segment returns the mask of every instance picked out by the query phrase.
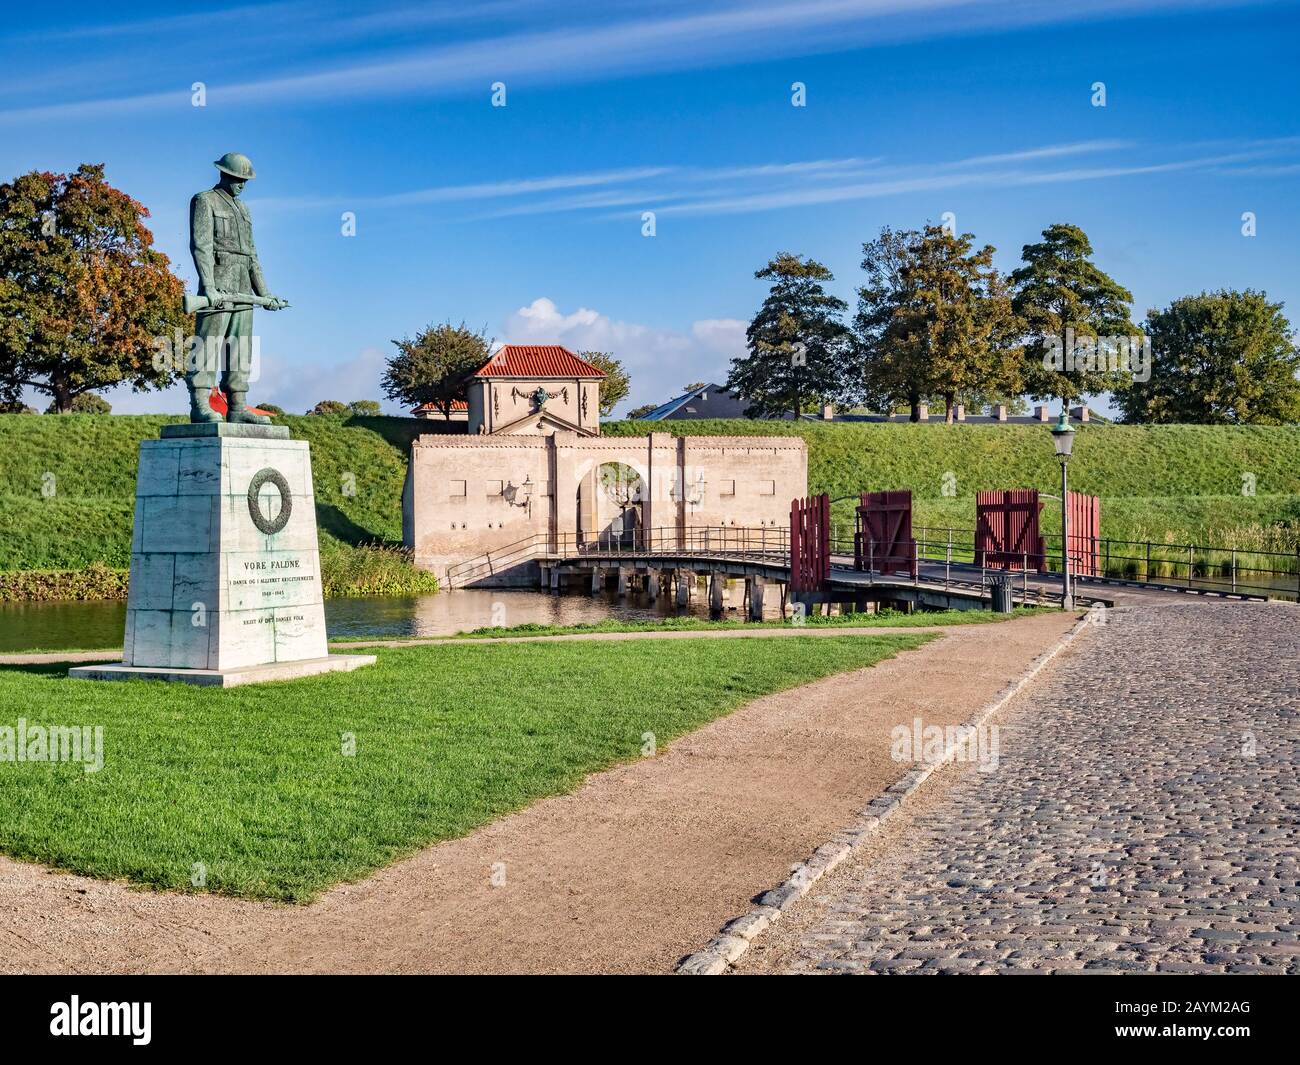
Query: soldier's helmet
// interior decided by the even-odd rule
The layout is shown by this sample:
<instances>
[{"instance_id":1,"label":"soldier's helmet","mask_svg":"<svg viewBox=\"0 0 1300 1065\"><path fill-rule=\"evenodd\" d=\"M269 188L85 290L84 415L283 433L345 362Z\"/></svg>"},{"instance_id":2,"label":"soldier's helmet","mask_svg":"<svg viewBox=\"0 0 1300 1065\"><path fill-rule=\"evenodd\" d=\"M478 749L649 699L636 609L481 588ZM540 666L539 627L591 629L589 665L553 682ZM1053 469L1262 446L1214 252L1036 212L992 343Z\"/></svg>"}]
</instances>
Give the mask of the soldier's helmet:
<instances>
[{"instance_id":1,"label":"soldier's helmet","mask_svg":"<svg viewBox=\"0 0 1300 1065\"><path fill-rule=\"evenodd\" d=\"M241 180L250 180L256 176L250 159L241 153L229 152L213 163L220 171Z\"/></svg>"}]
</instances>

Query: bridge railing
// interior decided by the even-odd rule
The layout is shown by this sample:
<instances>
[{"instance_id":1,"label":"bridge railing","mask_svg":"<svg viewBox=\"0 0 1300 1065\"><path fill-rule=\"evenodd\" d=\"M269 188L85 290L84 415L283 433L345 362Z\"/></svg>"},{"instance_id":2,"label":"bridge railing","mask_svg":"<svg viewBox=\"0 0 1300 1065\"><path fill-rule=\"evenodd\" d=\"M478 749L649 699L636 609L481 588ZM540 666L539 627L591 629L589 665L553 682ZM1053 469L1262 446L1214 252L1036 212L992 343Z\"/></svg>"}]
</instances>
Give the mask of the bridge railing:
<instances>
[{"instance_id":1,"label":"bridge railing","mask_svg":"<svg viewBox=\"0 0 1300 1065\"><path fill-rule=\"evenodd\" d=\"M746 527L730 525L707 526L639 528L620 532L586 533L561 533L555 540L555 553L564 557L603 556L695 555L734 558L789 559L789 529L779 526Z\"/></svg>"},{"instance_id":2,"label":"bridge railing","mask_svg":"<svg viewBox=\"0 0 1300 1065\"><path fill-rule=\"evenodd\" d=\"M1100 538L1081 545L1071 534L1070 554L1072 573L1076 574L1090 561L1097 575L1078 579L1126 582L1164 588L1300 600L1300 551L1251 550L1200 544L1184 544ZM983 576L1006 568L990 564L977 547L972 530L923 526L914 528L919 565L944 565L946 578L952 567L980 567ZM1009 569L1027 586L1027 577L1060 577L1062 556L1061 534L1044 534L1047 555L1042 566L1034 566L1032 556L1025 552L1019 564L1012 562ZM852 555L853 542L841 524L832 531L836 554ZM880 566L868 566L877 573Z\"/></svg>"},{"instance_id":3,"label":"bridge railing","mask_svg":"<svg viewBox=\"0 0 1300 1065\"><path fill-rule=\"evenodd\" d=\"M538 533L449 567L445 576L448 588L464 587L547 553L550 537L544 533Z\"/></svg>"},{"instance_id":4,"label":"bridge railing","mask_svg":"<svg viewBox=\"0 0 1300 1065\"><path fill-rule=\"evenodd\" d=\"M1162 588L1300 599L1300 551L1249 550L1202 545L1100 538L1088 544L1098 576L1092 579L1129 582ZM713 526L640 528L623 532L536 534L448 569L448 585L459 588L536 557L632 557L664 555L743 559L789 563L790 538L787 526ZM944 584L976 584L976 577L962 567L979 567L981 585L989 574L1006 570L988 564L976 546L973 530L922 526L912 529L917 543L918 568L927 567L932 578L938 578L941 565ZM1044 566L1035 568L1029 555L1010 567L1024 594L1030 594L1029 579L1060 575L1061 534L1045 534L1047 554ZM854 525L840 522L832 524L831 541L834 565L852 567L854 557ZM866 544L867 570L878 573L882 567L873 563L876 545ZM1072 570L1085 559L1071 536Z\"/></svg>"},{"instance_id":5,"label":"bridge railing","mask_svg":"<svg viewBox=\"0 0 1300 1065\"><path fill-rule=\"evenodd\" d=\"M555 557L568 558L591 557L626 558L657 556L685 556L789 563L789 529L781 526L744 527L731 525L712 526L640 528L621 532L536 534L448 567L446 581L448 587L462 587L491 577L514 566L539 558Z\"/></svg>"}]
</instances>

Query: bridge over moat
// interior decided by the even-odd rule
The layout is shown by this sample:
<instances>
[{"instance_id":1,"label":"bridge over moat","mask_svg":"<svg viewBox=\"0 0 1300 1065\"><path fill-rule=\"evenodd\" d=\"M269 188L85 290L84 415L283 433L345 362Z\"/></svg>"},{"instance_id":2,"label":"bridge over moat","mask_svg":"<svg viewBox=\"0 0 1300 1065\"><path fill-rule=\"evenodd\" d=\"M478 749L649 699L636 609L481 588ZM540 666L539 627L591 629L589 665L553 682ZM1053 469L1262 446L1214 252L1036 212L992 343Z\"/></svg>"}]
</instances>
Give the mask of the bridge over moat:
<instances>
[{"instance_id":1,"label":"bridge over moat","mask_svg":"<svg viewBox=\"0 0 1300 1065\"><path fill-rule=\"evenodd\" d=\"M683 607L696 595L707 594L711 609L723 610L729 583L743 584L743 605L749 618L761 618L766 595L775 590L784 611L795 603L860 612L885 607L900 609L991 609L996 583L1007 583L1011 605L1060 606L1061 578L1059 571L1027 565L1010 570L979 564L972 542L941 529L939 538L917 540L916 559L902 572L882 572L892 561L873 558L873 544L832 537L828 574L816 590L792 590L791 532L781 528L719 526L699 528L639 529L624 536L592 539L578 535L532 536L448 570L449 587L519 585L521 568L536 586L557 593L578 588L596 593L610 589L622 594L642 593L651 601L670 596ZM1262 590L1245 584L1244 577L1219 588L1208 582L1151 579L1154 569L1141 581L1102 576L1075 579L1074 602L1083 607L1150 598L1179 599L1191 594L1244 599L1266 599Z\"/></svg>"}]
</instances>

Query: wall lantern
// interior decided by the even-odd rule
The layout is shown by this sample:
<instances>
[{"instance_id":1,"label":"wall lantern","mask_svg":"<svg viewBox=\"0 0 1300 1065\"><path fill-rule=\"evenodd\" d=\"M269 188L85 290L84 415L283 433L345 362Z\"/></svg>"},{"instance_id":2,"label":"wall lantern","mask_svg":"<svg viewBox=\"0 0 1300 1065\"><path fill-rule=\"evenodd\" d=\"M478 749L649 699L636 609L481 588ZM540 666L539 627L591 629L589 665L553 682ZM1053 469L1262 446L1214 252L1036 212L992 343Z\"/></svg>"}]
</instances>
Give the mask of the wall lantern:
<instances>
[{"instance_id":1,"label":"wall lantern","mask_svg":"<svg viewBox=\"0 0 1300 1065\"><path fill-rule=\"evenodd\" d=\"M705 496L706 482L703 471L701 471L698 476L696 481L687 489L686 501L689 505L696 506L700 505L703 501Z\"/></svg>"}]
</instances>

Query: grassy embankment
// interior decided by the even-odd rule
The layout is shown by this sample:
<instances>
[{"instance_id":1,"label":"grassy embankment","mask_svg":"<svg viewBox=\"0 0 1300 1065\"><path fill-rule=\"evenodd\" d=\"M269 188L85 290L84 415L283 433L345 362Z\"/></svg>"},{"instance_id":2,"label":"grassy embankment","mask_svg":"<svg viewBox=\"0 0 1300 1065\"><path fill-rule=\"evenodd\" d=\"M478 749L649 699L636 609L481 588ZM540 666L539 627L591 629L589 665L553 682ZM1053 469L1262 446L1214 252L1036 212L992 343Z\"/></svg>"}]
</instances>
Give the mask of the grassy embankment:
<instances>
[{"instance_id":1,"label":"grassy embankment","mask_svg":"<svg viewBox=\"0 0 1300 1065\"><path fill-rule=\"evenodd\" d=\"M908 614L890 610L874 614L858 613L827 615L809 614L801 619L772 619L757 623L731 618L714 621L691 615L653 619L609 619L598 622L561 625L530 623L507 627L483 627L446 637L450 639L491 639L621 633L680 631L688 632L764 628L793 630L801 626L813 628L906 628L990 623L1035 615L1041 610L1035 607L1016 607L1011 614L998 614L984 610L947 610ZM355 636L332 640L333 643L373 642L376 636ZM425 640L429 637L395 637L396 640Z\"/></svg>"},{"instance_id":2,"label":"grassy embankment","mask_svg":"<svg viewBox=\"0 0 1300 1065\"><path fill-rule=\"evenodd\" d=\"M357 879L428 844L459 836L543 797L571 791L590 773L643 756L648 732L659 750L672 740L762 695L867 666L928 641L928 634L767 640L603 641L533 644L487 644L379 649L379 662L356 672L223 691L155 682L108 683L68 680L65 665L0 668L0 704L12 709L0 718L0 852L70 871L186 892L200 866L210 892L302 902L335 883ZM103 769L88 774L81 764L4 760L5 728L16 731L20 714L30 725L103 726ZM483 676L515 678L511 684L483 685Z\"/></svg>"},{"instance_id":3,"label":"grassy embankment","mask_svg":"<svg viewBox=\"0 0 1300 1065\"><path fill-rule=\"evenodd\" d=\"M1101 496L1102 535L1119 540L1160 544L1195 543L1238 548L1240 568L1252 567L1251 551L1285 551L1291 558L1272 562L1294 570L1300 541L1300 427L1138 426L1081 426L1070 471L1073 488ZM158 417L0 415L0 598L92 598L122 594L129 547L138 443L171 419ZM986 488L1037 487L1051 494L1058 490L1059 474L1045 426L800 424L745 421L613 422L604 428L611 435L634 435L655 429L684 434L770 435L799 433L810 443L809 488L838 497L886 487L913 489L915 530L973 529L975 491ZM311 441L327 594L401 594L430 589L432 578L411 568L396 547L401 535L400 497L409 440L423 426L414 420L342 416L284 417L295 436ZM840 533L852 531L852 502L834 508ZM1042 514L1045 532L1059 534L1059 511L1049 503Z\"/></svg>"},{"instance_id":4,"label":"grassy embankment","mask_svg":"<svg viewBox=\"0 0 1300 1065\"><path fill-rule=\"evenodd\" d=\"M152 416L0 416L0 599L99 599L125 596L139 441L156 437L161 426L181 418ZM311 446L324 588L327 596L416 594L437 588L432 575L413 569L401 549L401 496L408 444L419 423L406 419L342 416L277 418Z\"/></svg>"},{"instance_id":5,"label":"grassy embankment","mask_svg":"<svg viewBox=\"0 0 1300 1065\"><path fill-rule=\"evenodd\" d=\"M1204 544L1238 549L1240 568L1252 566L1251 551L1285 551L1290 559L1253 560L1267 567L1295 570L1300 541L1300 427L1128 426L1094 424L1079 426L1070 469L1071 489L1101 496L1101 534L1112 539L1161 544ZM969 540L975 517L975 492L986 489L1033 487L1059 496L1060 473L1046 425L987 425L829 424L706 420L671 423L671 431L680 435L802 435L809 443L809 491L829 493L833 499L869 490L911 488L914 499L914 531L938 539L933 530L955 528ZM604 426L609 435L635 435L668 425L625 421ZM833 508L839 535L852 535L853 502L844 500ZM1060 536L1059 506L1048 501L1043 508L1044 533ZM1183 553L1165 552L1172 558L1186 559Z\"/></svg>"}]
</instances>

